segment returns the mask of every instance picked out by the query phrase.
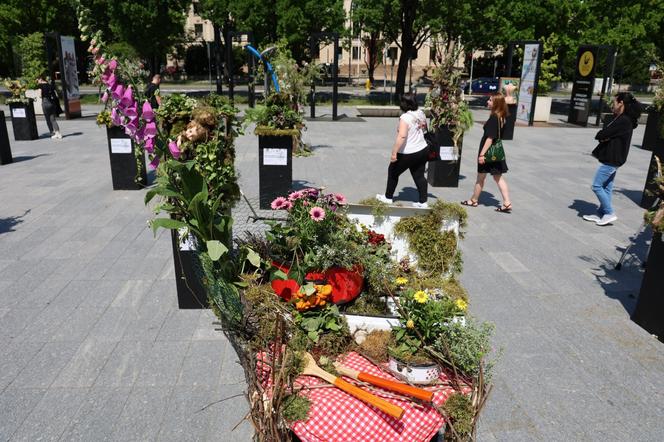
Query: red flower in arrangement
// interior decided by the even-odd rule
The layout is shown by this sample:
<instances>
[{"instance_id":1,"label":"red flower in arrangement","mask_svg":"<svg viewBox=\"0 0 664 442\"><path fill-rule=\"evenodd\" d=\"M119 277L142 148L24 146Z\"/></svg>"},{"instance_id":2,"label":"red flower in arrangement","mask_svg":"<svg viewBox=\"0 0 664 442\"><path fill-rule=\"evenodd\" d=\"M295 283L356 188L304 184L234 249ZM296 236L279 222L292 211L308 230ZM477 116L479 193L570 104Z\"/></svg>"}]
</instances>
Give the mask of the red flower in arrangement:
<instances>
[{"instance_id":1,"label":"red flower in arrangement","mask_svg":"<svg viewBox=\"0 0 664 442\"><path fill-rule=\"evenodd\" d=\"M372 245L377 246L381 245L386 242L385 241L385 236L374 231L370 229L367 233L368 237L368 242Z\"/></svg>"},{"instance_id":2,"label":"red flower in arrangement","mask_svg":"<svg viewBox=\"0 0 664 442\"><path fill-rule=\"evenodd\" d=\"M364 279L363 274L363 270L359 265L352 269L345 269L338 267L334 267L329 269L324 272L310 272L305 276L305 280L315 282L328 284L332 286L332 291L330 301L335 304L342 304L350 301L356 298L362 291ZM300 288L299 284L293 279L282 280L276 279L270 283L273 289L277 295L287 301L290 301L293 296ZM287 274L289 270L286 266L273 263L275 267Z\"/></svg>"}]
</instances>

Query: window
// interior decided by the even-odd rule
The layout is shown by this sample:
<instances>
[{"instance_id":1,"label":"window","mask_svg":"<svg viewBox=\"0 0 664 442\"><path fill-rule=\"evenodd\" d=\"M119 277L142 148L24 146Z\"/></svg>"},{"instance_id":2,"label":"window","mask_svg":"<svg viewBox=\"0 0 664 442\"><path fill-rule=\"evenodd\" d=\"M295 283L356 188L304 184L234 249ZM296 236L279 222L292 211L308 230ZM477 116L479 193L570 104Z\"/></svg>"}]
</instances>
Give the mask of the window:
<instances>
[{"instance_id":1,"label":"window","mask_svg":"<svg viewBox=\"0 0 664 442\"><path fill-rule=\"evenodd\" d=\"M194 1L193 4L193 13L196 15L200 15L200 3L196 1Z\"/></svg>"},{"instance_id":2,"label":"window","mask_svg":"<svg viewBox=\"0 0 664 442\"><path fill-rule=\"evenodd\" d=\"M342 58L343 53L343 49L340 45L337 50L337 58Z\"/></svg>"},{"instance_id":3,"label":"window","mask_svg":"<svg viewBox=\"0 0 664 442\"><path fill-rule=\"evenodd\" d=\"M203 35L203 25L201 24L195 24L194 27L195 35L197 38L201 38Z\"/></svg>"},{"instance_id":4,"label":"window","mask_svg":"<svg viewBox=\"0 0 664 442\"><path fill-rule=\"evenodd\" d=\"M390 47L388 50L388 58L389 58L393 61L395 61L398 57L397 58L398 52L398 48L396 47Z\"/></svg>"},{"instance_id":5,"label":"window","mask_svg":"<svg viewBox=\"0 0 664 442\"><path fill-rule=\"evenodd\" d=\"M353 46L352 49L352 59L355 60L359 60L360 58L360 47L356 46Z\"/></svg>"}]
</instances>

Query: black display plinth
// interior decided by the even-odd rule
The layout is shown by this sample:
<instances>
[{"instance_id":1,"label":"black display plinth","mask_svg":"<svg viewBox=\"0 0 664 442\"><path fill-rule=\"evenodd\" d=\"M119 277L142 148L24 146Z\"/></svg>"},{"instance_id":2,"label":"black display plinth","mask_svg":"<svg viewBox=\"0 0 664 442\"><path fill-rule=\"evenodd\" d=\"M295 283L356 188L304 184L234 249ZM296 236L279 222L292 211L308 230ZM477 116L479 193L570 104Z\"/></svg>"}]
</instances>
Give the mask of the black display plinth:
<instances>
[{"instance_id":1,"label":"black display plinth","mask_svg":"<svg viewBox=\"0 0 664 442\"><path fill-rule=\"evenodd\" d=\"M201 309L209 307L207 293L202 283L201 278L196 272L197 262L196 252L192 250L193 246L192 241L187 241L183 242L179 241L179 235L177 230L171 230L172 244L173 253L178 304L179 309Z\"/></svg>"},{"instance_id":2,"label":"black display plinth","mask_svg":"<svg viewBox=\"0 0 664 442\"><path fill-rule=\"evenodd\" d=\"M4 112L0 110L0 165L11 164L13 161L6 123Z\"/></svg>"},{"instance_id":3,"label":"black display plinth","mask_svg":"<svg viewBox=\"0 0 664 442\"><path fill-rule=\"evenodd\" d=\"M504 125L501 131L501 139L506 140L513 140L516 120L517 104L509 104L508 107L509 114L505 121Z\"/></svg>"},{"instance_id":4,"label":"black display plinth","mask_svg":"<svg viewBox=\"0 0 664 442\"><path fill-rule=\"evenodd\" d=\"M631 319L651 334L656 335L660 341L664 342L664 271L664 243L662 240L662 234L654 234L650 250L639 296L636 308Z\"/></svg>"},{"instance_id":5,"label":"black display plinth","mask_svg":"<svg viewBox=\"0 0 664 442\"><path fill-rule=\"evenodd\" d=\"M656 172L656 168L655 155L664 163L664 138L659 138L657 143L653 147L653 152L647 173L646 181L645 183L640 206L645 209L649 209L655 203L656 197L655 198L656 187L653 182Z\"/></svg>"},{"instance_id":6,"label":"black display plinth","mask_svg":"<svg viewBox=\"0 0 664 442\"><path fill-rule=\"evenodd\" d=\"M29 98L27 103L23 102L13 103L9 104L13 130L15 140L19 141L24 140L33 140L38 138L38 134L33 100Z\"/></svg>"},{"instance_id":7,"label":"black display plinth","mask_svg":"<svg viewBox=\"0 0 664 442\"><path fill-rule=\"evenodd\" d=\"M661 132L660 123L662 120L662 114L651 108L648 112L648 116L645 128L644 136L641 148L652 151L659 144L664 143L664 139Z\"/></svg>"},{"instance_id":8,"label":"black display plinth","mask_svg":"<svg viewBox=\"0 0 664 442\"><path fill-rule=\"evenodd\" d=\"M144 159L140 163L141 170L139 178L143 181L136 182L137 171L139 166L134 153L135 145L130 138L121 127L112 127L107 129L108 145L112 178L113 190L138 190L144 188L147 184L147 173Z\"/></svg>"},{"instance_id":9,"label":"black display plinth","mask_svg":"<svg viewBox=\"0 0 664 442\"><path fill-rule=\"evenodd\" d=\"M434 187L458 187L462 149L463 137L458 142L458 158L455 160L442 159L437 161L432 161L428 163L427 178L428 183ZM442 127L435 130L436 143L441 147L441 158L445 158L445 154L450 152L450 147L454 146L452 133L448 127Z\"/></svg>"},{"instance_id":10,"label":"black display plinth","mask_svg":"<svg viewBox=\"0 0 664 442\"><path fill-rule=\"evenodd\" d=\"M293 137L289 135L287 136L267 136L259 135L259 205L260 209L271 209L270 205L273 200L280 196L286 196L288 192L292 189L292 153Z\"/></svg>"}]
</instances>

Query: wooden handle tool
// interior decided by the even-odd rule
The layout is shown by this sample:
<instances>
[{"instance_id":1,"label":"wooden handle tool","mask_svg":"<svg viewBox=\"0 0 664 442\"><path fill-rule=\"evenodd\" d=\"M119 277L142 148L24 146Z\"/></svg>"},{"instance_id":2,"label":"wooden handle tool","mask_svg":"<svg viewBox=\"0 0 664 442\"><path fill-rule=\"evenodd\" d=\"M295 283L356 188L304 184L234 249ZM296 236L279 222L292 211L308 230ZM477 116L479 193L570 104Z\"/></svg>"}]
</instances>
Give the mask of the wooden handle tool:
<instances>
[{"instance_id":1,"label":"wooden handle tool","mask_svg":"<svg viewBox=\"0 0 664 442\"><path fill-rule=\"evenodd\" d=\"M404 412L402 408L370 393L337 377L318 367L313 357L308 353L304 354L305 367L303 371L304 375L319 377L347 393L366 403L375 407L389 415L397 419L401 418Z\"/></svg>"},{"instance_id":2,"label":"wooden handle tool","mask_svg":"<svg viewBox=\"0 0 664 442\"><path fill-rule=\"evenodd\" d=\"M432 402L434 393L429 391L402 383L389 380L376 376L349 368L339 363L334 363L335 367L338 373L345 376L377 386L381 388L401 394L416 398L425 402Z\"/></svg>"}]
</instances>

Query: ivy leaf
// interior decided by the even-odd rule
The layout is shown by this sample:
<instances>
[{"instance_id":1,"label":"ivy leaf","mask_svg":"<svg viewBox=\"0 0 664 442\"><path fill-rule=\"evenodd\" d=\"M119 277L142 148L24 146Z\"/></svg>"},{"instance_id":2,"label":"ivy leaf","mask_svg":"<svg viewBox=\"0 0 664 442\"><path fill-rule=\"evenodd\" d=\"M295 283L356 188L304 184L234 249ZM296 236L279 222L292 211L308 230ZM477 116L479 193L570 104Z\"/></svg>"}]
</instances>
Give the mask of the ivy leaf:
<instances>
[{"instance_id":1,"label":"ivy leaf","mask_svg":"<svg viewBox=\"0 0 664 442\"><path fill-rule=\"evenodd\" d=\"M252 249L247 249L247 260L255 267L260 267L261 261L261 259L258 253L257 253Z\"/></svg>"}]
</instances>

